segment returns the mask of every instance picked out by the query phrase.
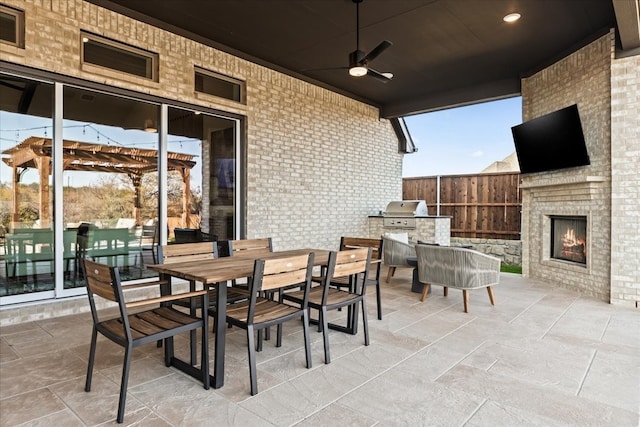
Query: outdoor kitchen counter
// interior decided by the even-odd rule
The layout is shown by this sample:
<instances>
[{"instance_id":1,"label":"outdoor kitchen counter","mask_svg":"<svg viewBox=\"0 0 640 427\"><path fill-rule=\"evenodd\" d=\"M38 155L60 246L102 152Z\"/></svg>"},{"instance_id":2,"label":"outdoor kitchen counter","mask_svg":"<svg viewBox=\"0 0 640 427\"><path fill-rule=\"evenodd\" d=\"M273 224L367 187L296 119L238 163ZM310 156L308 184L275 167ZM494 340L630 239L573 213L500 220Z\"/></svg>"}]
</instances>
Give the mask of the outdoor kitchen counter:
<instances>
[{"instance_id":1,"label":"outdoor kitchen counter","mask_svg":"<svg viewBox=\"0 0 640 427\"><path fill-rule=\"evenodd\" d=\"M368 215L369 238L377 238L386 233L408 233L409 237L409 241L414 243L419 240L431 243L435 243L446 246L450 245L451 230L450 230L451 216L416 216L412 217L415 221L415 227L405 227L401 225L390 227L385 227L384 220L390 218L388 215ZM398 222L402 222L403 217L398 217Z\"/></svg>"}]
</instances>

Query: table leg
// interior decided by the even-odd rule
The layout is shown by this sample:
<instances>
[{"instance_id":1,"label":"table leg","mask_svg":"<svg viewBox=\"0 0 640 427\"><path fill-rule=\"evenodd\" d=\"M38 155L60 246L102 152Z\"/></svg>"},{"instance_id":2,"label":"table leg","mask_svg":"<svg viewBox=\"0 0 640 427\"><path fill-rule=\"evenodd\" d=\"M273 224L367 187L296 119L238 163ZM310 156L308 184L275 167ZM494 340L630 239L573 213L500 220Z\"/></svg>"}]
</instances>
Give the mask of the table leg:
<instances>
[{"instance_id":1,"label":"table leg","mask_svg":"<svg viewBox=\"0 0 640 427\"><path fill-rule=\"evenodd\" d=\"M216 283L217 290L215 326L214 369L213 388L217 389L223 386L224 382L224 368L225 350L226 328L226 312L227 286L226 282Z\"/></svg>"},{"instance_id":2,"label":"table leg","mask_svg":"<svg viewBox=\"0 0 640 427\"><path fill-rule=\"evenodd\" d=\"M181 360L174 356L173 346L167 341L165 345L169 344L171 346L165 349L165 356L171 365L185 373L199 380L202 380L202 368L196 368L194 358L195 354L193 349L195 342L195 334L190 334L190 348L191 358L190 363ZM171 276L163 273L159 277L165 282L160 285L160 292L162 296L171 294ZM222 358L221 379L224 375L224 332L223 330L222 351ZM218 341L216 336L216 378L218 378L217 354ZM226 302L226 288L224 294L224 299ZM219 386L215 388L218 388L222 386L222 380ZM222 315L226 317L226 310ZM204 329L208 331L208 326ZM210 382L214 379L210 377ZM194 307L191 307L193 312ZM222 306L225 307L224 303Z\"/></svg>"}]
</instances>

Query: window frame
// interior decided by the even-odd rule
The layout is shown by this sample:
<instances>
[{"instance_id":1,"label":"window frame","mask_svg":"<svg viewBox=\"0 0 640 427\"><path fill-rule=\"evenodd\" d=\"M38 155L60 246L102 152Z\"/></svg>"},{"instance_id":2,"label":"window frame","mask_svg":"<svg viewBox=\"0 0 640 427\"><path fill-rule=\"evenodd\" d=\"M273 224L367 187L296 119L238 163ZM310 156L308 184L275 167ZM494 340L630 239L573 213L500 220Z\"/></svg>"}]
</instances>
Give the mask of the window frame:
<instances>
[{"instance_id":1,"label":"window frame","mask_svg":"<svg viewBox=\"0 0 640 427\"><path fill-rule=\"evenodd\" d=\"M194 91L197 93L224 99L246 105L246 81L232 77L194 65ZM199 74L205 77L214 79L237 86L239 90L239 99L234 99L212 93L199 90L196 87L196 82L198 74Z\"/></svg>"},{"instance_id":2,"label":"window frame","mask_svg":"<svg viewBox=\"0 0 640 427\"><path fill-rule=\"evenodd\" d=\"M0 39L0 42L22 49L26 48L25 47L25 14L24 10L23 10L0 4L0 12L15 17L15 42L10 41L5 39Z\"/></svg>"},{"instance_id":3,"label":"window frame","mask_svg":"<svg viewBox=\"0 0 640 427\"><path fill-rule=\"evenodd\" d=\"M98 35L81 29L80 34L80 57L81 65L87 65L123 74L128 76L132 76L150 81L159 82L159 54L154 52L150 51L122 42ZM136 55L149 61L149 65L146 76L126 71L121 69L90 62L85 59L85 46L90 42L110 48L116 51L120 51L126 55Z\"/></svg>"}]
</instances>

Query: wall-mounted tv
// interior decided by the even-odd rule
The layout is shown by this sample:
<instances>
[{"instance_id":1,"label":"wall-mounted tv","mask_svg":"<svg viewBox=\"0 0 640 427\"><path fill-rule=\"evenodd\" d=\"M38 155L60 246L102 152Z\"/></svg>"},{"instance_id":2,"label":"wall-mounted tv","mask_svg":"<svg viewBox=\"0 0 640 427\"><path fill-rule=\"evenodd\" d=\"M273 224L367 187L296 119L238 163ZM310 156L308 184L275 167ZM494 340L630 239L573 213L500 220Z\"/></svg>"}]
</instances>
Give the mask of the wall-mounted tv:
<instances>
[{"instance_id":1,"label":"wall-mounted tv","mask_svg":"<svg viewBox=\"0 0 640 427\"><path fill-rule=\"evenodd\" d=\"M589 165L590 161L585 142L577 106L576 104L531 120L511 128L521 173L530 173L562 169L579 166Z\"/></svg>"}]
</instances>

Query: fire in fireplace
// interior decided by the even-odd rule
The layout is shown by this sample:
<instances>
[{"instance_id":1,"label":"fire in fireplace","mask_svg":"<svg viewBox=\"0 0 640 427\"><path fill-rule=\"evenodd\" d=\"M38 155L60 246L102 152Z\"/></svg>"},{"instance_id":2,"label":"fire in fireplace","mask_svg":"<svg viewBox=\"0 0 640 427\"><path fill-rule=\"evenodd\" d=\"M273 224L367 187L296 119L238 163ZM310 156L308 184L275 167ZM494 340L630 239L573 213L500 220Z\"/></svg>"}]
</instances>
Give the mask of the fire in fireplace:
<instances>
[{"instance_id":1,"label":"fire in fireplace","mask_svg":"<svg viewBox=\"0 0 640 427\"><path fill-rule=\"evenodd\" d=\"M551 257L557 259L583 264L586 264L587 258L587 220L586 216L551 216Z\"/></svg>"}]
</instances>

